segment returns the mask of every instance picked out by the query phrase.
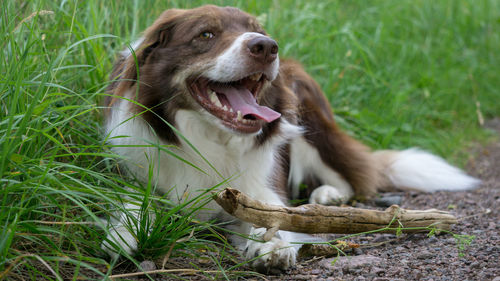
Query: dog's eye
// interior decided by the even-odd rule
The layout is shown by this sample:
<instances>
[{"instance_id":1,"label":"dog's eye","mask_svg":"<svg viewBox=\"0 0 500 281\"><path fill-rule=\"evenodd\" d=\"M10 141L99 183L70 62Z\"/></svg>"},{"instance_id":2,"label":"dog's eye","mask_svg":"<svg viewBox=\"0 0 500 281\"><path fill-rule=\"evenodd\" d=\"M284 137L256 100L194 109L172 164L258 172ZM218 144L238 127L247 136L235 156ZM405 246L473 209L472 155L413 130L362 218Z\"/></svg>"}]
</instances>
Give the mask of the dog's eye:
<instances>
[{"instance_id":1,"label":"dog's eye","mask_svg":"<svg viewBox=\"0 0 500 281\"><path fill-rule=\"evenodd\" d=\"M215 36L214 35L213 33L208 31L206 31L202 32L199 36L199 38L204 39L211 39Z\"/></svg>"}]
</instances>

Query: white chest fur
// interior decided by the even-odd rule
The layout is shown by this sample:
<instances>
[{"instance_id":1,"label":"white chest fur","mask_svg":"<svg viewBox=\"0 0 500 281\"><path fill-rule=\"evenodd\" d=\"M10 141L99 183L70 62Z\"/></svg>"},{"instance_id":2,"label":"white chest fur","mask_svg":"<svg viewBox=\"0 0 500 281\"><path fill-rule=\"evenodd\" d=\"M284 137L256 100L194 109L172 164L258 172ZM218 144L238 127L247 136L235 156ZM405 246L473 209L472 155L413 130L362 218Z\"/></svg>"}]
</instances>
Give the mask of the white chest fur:
<instances>
[{"instance_id":1,"label":"white chest fur","mask_svg":"<svg viewBox=\"0 0 500 281\"><path fill-rule=\"evenodd\" d=\"M272 204L283 204L278 195L273 191L271 184L273 169L276 163L276 151L281 144L291 137L300 134L300 129L283 119L281 123L281 132L274 136L263 145L256 145L254 136L239 135L219 128L212 123L206 120L207 116L194 111L180 110L175 115L175 125L181 134L180 145L171 145L160 140L144 120L139 117L132 118L127 101L121 101L112 108L112 119L107 125L108 140L112 145L129 146L113 148L117 153L124 157L124 163L130 172L143 181L151 178L157 189L163 193L168 193L170 199L178 202L197 195L203 190L227 181L222 187L230 186L239 189L254 198ZM220 209L214 204L209 204L208 208L215 211L203 213L199 219L207 219Z\"/></svg>"}]
</instances>

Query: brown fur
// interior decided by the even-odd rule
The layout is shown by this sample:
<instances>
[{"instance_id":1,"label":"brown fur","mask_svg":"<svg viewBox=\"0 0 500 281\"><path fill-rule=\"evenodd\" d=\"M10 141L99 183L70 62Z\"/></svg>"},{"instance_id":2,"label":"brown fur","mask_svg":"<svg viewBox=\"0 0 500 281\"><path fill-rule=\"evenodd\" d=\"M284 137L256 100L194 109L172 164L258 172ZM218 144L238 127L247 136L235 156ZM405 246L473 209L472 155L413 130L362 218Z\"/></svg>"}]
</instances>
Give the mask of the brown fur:
<instances>
[{"instance_id":1,"label":"brown fur","mask_svg":"<svg viewBox=\"0 0 500 281\"><path fill-rule=\"evenodd\" d=\"M376 187L379 186L379 173L373 159L369 148L342 132L335 122L333 114L328 101L317 83L304 71L302 66L296 62L288 60L289 61L282 61L281 74L287 78L287 86L293 90L298 99L300 106L298 107L299 125L303 126L306 131L304 135L307 141L320 151L329 152L320 154L324 162L342 175L352 186L356 194L360 196L372 196L376 191ZM315 187L318 185L311 185Z\"/></svg>"},{"instance_id":2,"label":"brown fur","mask_svg":"<svg viewBox=\"0 0 500 281\"><path fill-rule=\"evenodd\" d=\"M165 122L174 125L174 117L178 109L192 109L195 105L186 93L185 86L174 83L170 78L176 73L182 70L184 66L208 59L224 50L241 32L250 31L266 34L254 18L234 8L220 8L213 6L205 6L191 10L170 9L163 13L144 33L144 40L139 49L135 50L135 56L118 60L111 76L115 81L110 86L110 93L115 96L107 99L106 104L110 106L130 89L136 92L136 100L141 106L135 106L135 113L141 115L152 127L157 135L169 143L179 143L175 133ZM320 151L329 151L320 155L325 164L337 171L350 183L357 195L370 196L376 192L376 187L380 185L379 172L367 147L342 132L336 124L329 104L317 83L305 72L299 63L289 60L281 60L280 73L276 79L261 92L258 98L260 104L265 105L280 113L290 122L302 126L305 130L305 139ZM208 28L215 32L224 31L225 36L212 43L198 43L189 39ZM271 136L279 132L279 122L272 122L263 127L263 133L257 136L257 143L261 145ZM288 174L288 162L282 165L283 171L276 170L277 188L283 192L287 190L285 178ZM314 183L305 195L309 195L319 183L312 178ZM286 147L284 148L283 159L288 160Z\"/></svg>"}]
</instances>

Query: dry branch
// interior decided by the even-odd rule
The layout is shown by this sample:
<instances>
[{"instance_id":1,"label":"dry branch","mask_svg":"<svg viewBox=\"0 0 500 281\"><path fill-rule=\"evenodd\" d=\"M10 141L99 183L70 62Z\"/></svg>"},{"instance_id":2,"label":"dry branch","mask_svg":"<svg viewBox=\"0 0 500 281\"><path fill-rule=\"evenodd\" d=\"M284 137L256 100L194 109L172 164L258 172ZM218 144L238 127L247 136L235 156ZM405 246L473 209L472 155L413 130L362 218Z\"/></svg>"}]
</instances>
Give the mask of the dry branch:
<instances>
[{"instance_id":1,"label":"dry branch","mask_svg":"<svg viewBox=\"0 0 500 281\"><path fill-rule=\"evenodd\" d=\"M288 207L265 204L251 198L235 189L227 188L225 190L214 196L215 201L228 213L242 220L258 226L267 228L268 232L264 235L264 240L269 240L278 229L283 230L304 233L324 233L353 234L386 228L383 232L395 233L398 227L402 232L417 232L432 225L438 229L449 230L452 224L457 223L457 219L447 212L434 209L424 210L405 210L396 205L391 206L384 211L363 209L358 208L325 206L313 204L304 205L296 207Z\"/></svg>"}]
</instances>

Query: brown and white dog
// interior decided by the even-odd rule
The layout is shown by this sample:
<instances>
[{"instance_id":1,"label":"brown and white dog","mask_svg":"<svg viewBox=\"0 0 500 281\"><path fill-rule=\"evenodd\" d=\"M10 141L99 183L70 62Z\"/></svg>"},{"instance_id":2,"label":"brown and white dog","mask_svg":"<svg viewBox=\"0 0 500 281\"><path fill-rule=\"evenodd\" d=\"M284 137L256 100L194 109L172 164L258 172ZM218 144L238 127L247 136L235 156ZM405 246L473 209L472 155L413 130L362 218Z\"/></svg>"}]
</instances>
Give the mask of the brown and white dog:
<instances>
[{"instance_id":1,"label":"brown and white dog","mask_svg":"<svg viewBox=\"0 0 500 281\"><path fill-rule=\"evenodd\" d=\"M438 157L417 149L371 152L369 148L342 132L336 124L329 104L318 85L297 62L278 58L278 43L269 37L254 17L235 8L210 6L187 10L172 9L164 12L133 46L134 53L123 51L115 66L106 115L106 130L111 144L116 146L115 151L126 159L122 162L135 177L147 182L150 171L162 192L168 193L172 201L187 195L194 196L203 189L217 185L224 179L232 178L230 185L256 199L269 204L285 205L288 199L309 198L309 203L328 204L344 202L356 195L367 197L374 195L379 190L410 189L428 192L439 190L461 190L475 187L479 182ZM295 263L297 250L288 243L299 240L298 234L279 231L271 241L263 243L252 240L235 241L249 259L262 255L251 263L262 272L273 268L285 269ZM125 218L111 226L109 239L131 254L138 244L125 226ZM236 230L247 235L261 235L265 230L242 222ZM200 219L209 219L224 213L215 203L207 207L212 210L200 214ZM160 150L150 144L166 145L171 154ZM305 183L308 189L299 189L300 183ZM199 170L186 163L193 163Z\"/></svg>"}]
</instances>

